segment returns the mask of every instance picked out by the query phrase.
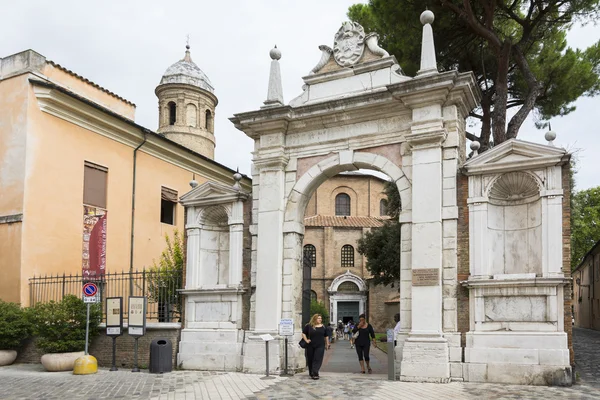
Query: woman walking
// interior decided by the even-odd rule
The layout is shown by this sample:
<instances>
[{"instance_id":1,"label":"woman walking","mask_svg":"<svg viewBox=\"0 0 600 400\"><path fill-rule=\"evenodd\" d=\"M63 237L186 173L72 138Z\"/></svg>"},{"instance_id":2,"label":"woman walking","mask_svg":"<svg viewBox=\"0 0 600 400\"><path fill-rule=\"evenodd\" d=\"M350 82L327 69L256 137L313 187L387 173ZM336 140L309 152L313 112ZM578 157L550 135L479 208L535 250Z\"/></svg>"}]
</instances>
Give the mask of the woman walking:
<instances>
[{"instance_id":1,"label":"woman walking","mask_svg":"<svg viewBox=\"0 0 600 400\"><path fill-rule=\"evenodd\" d=\"M372 340L374 346L376 347L376 341L373 327L367 322L364 314L359 315L359 322L352 331L353 335L358 332L358 336L354 339L354 343L361 368L361 373L365 374L365 363L369 374L371 374L372 370L370 366L370 359L369 355L370 347L370 341Z\"/></svg>"},{"instance_id":2,"label":"woman walking","mask_svg":"<svg viewBox=\"0 0 600 400\"><path fill-rule=\"evenodd\" d=\"M317 380L319 379L319 371L321 367L324 356L325 349L328 349L330 346L328 333L326 328L322 323L322 316L319 314L314 314L309 323L303 328L302 336L307 345L305 349L310 378Z\"/></svg>"}]
</instances>

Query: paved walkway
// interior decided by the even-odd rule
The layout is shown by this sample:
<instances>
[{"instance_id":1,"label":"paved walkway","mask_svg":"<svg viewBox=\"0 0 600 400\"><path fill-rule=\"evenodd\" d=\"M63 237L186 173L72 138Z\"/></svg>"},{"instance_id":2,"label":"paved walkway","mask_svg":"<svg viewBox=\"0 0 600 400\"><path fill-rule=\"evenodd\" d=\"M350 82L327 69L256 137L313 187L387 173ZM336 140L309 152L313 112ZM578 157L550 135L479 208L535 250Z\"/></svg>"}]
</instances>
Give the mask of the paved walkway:
<instances>
[{"instance_id":1,"label":"paved walkway","mask_svg":"<svg viewBox=\"0 0 600 400\"><path fill-rule=\"evenodd\" d=\"M323 365L321 369L321 374L334 373L345 373L360 374L361 371L356 350L350 348L350 342L347 340L336 340L332 345L330 350L326 351ZM370 351L370 365L373 371L373 375L385 375L382 379L387 378L387 355L380 350L371 346ZM377 345L387 345L385 343Z\"/></svg>"},{"instance_id":2,"label":"paved walkway","mask_svg":"<svg viewBox=\"0 0 600 400\"><path fill-rule=\"evenodd\" d=\"M580 383L600 388L600 331L580 328L573 328L573 343L575 356L576 372L579 375Z\"/></svg>"},{"instance_id":3,"label":"paved walkway","mask_svg":"<svg viewBox=\"0 0 600 400\"><path fill-rule=\"evenodd\" d=\"M112 372L102 368L96 375L76 376L69 372L59 373L44 372L41 365L21 364L0 368L0 399L13 400L21 399L74 400L124 399L179 400L215 399L222 400L248 400L345 399L349 398L382 400L421 399L471 399L475 400L490 399L600 399L600 332L575 328L574 339L577 369L581 377L580 383L569 388L468 383L453 382L448 384L414 383L386 381L386 374L361 375L356 354L347 341L339 341L327 354L320 380L314 381L305 373L290 378L278 377L266 381L259 375L194 371L177 371L167 374L132 373L128 370ZM379 373L386 364L385 353L372 349L372 367Z\"/></svg>"}]
</instances>

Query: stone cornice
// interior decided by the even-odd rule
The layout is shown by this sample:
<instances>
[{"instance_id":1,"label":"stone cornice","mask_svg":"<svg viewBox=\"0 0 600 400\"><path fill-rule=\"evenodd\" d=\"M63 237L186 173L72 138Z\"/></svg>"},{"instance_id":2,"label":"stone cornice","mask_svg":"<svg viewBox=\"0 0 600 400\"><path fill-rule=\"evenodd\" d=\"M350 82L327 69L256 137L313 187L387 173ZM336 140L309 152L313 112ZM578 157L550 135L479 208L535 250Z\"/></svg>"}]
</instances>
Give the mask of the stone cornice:
<instances>
[{"instance_id":1,"label":"stone cornice","mask_svg":"<svg viewBox=\"0 0 600 400\"><path fill-rule=\"evenodd\" d=\"M164 137L141 126L130 120L61 87L48 82L30 79L41 111L62 119L88 130L135 149L146 137L146 142L140 150L159 159L198 174L209 180L215 180L226 183L233 183L233 177L234 171L214 161L196 153ZM251 191L251 180L245 177L241 182L242 187L247 191Z\"/></svg>"},{"instance_id":2,"label":"stone cornice","mask_svg":"<svg viewBox=\"0 0 600 400\"><path fill-rule=\"evenodd\" d=\"M253 160L254 165L262 172L263 171L272 170L276 171L285 169L289 161L289 157L282 154L277 155L260 157Z\"/></svg>"},{"instance_id":3,"label":"stone cornice","mask_svg":"<svg viewBox=\"0 0 600 400\"><path fill-rule=\"evenodd\" d=\"M442 106L456 105L464 118L477 105L480 98L479 89L472 74L452 71L444 73L426 76L388 85L367 93L351 94L346 97L330 99L296 107L292 107L288 105L235 114L231 119L236 128L244 132L251 138L256 139L262 135L277 132L288 134L331 126L347 125L370 120L374 120L407 112L407 108L415 108L436 103Z\"/></svg>"},{"instance_id":4,"label":"stone cornice","mask_svg":"<svg viewBox=\"0 0 600 400\"><path fill-rule=\"evenodd\" d=\"M462 285L469 288L504 287L548 287L564 285L568 284L571 280L570 278L558 277L538 277L530 279L471 279L461 282Z\"/></svg>"}]
</instances>

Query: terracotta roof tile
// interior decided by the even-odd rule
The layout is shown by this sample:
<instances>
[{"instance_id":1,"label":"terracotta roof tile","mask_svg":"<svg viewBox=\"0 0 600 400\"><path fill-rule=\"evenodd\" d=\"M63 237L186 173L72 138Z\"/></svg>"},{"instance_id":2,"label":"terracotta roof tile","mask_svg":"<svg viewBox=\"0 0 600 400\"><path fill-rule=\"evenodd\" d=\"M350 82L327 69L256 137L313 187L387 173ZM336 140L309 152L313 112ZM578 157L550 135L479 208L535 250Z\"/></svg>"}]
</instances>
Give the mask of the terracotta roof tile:
<instances>
[{"instance_id":1,"label":"terracotta roof tile","mask_svg":"<svg viewBox=\"0 0 600 400\"><path fill-rule=\"evenodd\" d=\"M382 227L385 219L389 217L370 217L348 216L329 216L317 215L315 216L307 217L303 220L306 227L319 227L323 226L332 227L350 227L361 228L365 227L367 228Z\"/></svg>"}]
</instances>

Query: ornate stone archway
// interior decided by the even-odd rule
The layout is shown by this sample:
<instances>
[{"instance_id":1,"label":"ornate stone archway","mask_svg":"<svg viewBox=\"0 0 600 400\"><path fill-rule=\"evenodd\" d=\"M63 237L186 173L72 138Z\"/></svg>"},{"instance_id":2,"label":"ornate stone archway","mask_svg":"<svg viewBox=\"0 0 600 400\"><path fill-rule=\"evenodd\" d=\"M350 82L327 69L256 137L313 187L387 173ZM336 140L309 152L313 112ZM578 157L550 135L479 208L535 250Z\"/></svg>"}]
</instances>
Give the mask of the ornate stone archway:
<instances>
[{"instance_id":1,"label":"ornate stone archway","mask_svg":"<svg viewBox=\"0 0 600 400\"><path fill-rule=\"evenodd\" d=\"M243 364L245 370L260 371L264 366L263 343L257 338L264 333L276 334L280 318L294 318L297 340L301 331L302 249L304 212L311 195L323 181L341 172L365 168L383 172L396 184L400 192L403 210L400 219L402 226L400 311L403 330L396 352L398 368L404 380L428 380L447 381L450 377L449 347L460 347L456 312L457 266L456 243L457 219L456 175L458 167L464 160L464 120L477 101L477 87L472 74L460 74L456 72L436 73L433 47L424 49L421 72L414 78L404 76L395 58L377 46L377 36L367 34L363 42L353 44L362 55L355 60L345 59L343 65L333 56L334 50L322 45L322 60L304 80L303 93L287 105L283 103L278 61L281 55L278 49L271 51L272 65L268 99L260 110L234 115L232 122L254 140L252 239L252 287L250 333L247 337ZM298 369L303 366L304 356L293 344L288 350L292 355L291 364ZM430 278L421 286L412 286L414 272L423 271ZM274 354L282 364L283 347L279 347ZM342 30L358 29L354 24L344 24ZM424 35L431 35L431 27L426 21ZM425 39L425 47L434 43Z\"/></svg>"}]
</instances>

